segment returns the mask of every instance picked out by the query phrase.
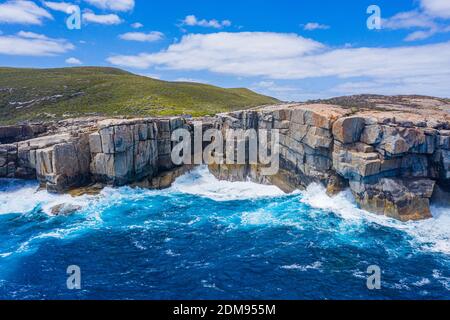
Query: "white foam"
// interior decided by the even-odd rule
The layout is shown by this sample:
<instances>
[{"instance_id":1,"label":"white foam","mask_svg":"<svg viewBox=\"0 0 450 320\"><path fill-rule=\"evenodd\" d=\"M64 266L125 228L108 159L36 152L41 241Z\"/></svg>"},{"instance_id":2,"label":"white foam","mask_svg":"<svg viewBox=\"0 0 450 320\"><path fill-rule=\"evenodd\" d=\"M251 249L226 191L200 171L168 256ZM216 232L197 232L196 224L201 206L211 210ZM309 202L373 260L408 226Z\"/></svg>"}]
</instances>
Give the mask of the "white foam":
<instances>
[{"instance_id":1,"label":"white foam","mask_svg":"<svg viewBox=\"0 0 450 320\"><path fill-rule=\"evenodd\" d=\"M295 216L294 218L283 215L279 216L279 215L273 213L269 208L271 207L247 212L240 213L241 224L251 226L271 225L294 227L299 230L304 228Z\"/></svg>"},{"instance_id":2,"label":"white foam","mask_svg":"<svg viewBox=\"0 0 450 320\"><path fill-rule=\"evenodd\" d=\"M413 238L416 245L421 249L450 254L450 208L446 208L432 207L433 218L427 220L405 223L379 215L373 214L358 208L350 191L343 192L334 197L328 196L324 187L317 184L312 184L306 191L302 192L302 202L316 208L326 211L330 211L338 215L351 223L358 223L369 222L376 223L383 226L397 229L407 233Z\"/></svg>"},{"instance_id":3,"label":"white foam","mask_svg":"<svg viewBox=\"0 0 450 320\"><path fill-rule=\"evenodd\" d=\"M170 191L202 196L218 201L242 200L249 199L254 199L268 197L276 197L283 196L286 194L281 190L274 186L261 185L251 182L238 182L220 181L211 174L206 166L197 168L176 180Z\"/></svg>"},{"instance_id":4,"label":"white foam","mask_svg":"<svg viewBox=\"0 0 450 320\"><path fill-rule=\"evenodd\" d=\"M102 222L98 214L95 213L90 215L87 219L80 223L76 222L64 228L58 228L41 233L35 236L30 237L29 239L21 243L16 250L12 253L8 253L0 254L0 258L5 258L13 254L25 254L31 252L37 248L34 245L35 242L41 240L53 238L54 239L65 239L78 236L82 232L94 228Z\"/></svg>"},{"instance_id":5,"label":"white foam","mask_svg":"<svg viewBox=\"0 0 450 320\"><path fill-rule=\"evenodd\" d=\"M345 191L333 197L328 196L324 187L318 184L311 184L306 191L301 192L302 194L302 202L316 208L326 211L330 211L340 215L344 218L353 219L360 219L364 216L365 212L362 210L358 209L356 205L353 201L353 197L350 191Z\"/></svg>"},{"instance_id":6,"label":"white foam","mask_svg":"<svg viewBox=\"0 0 450 320\"><path fill-rule=\"evenodd\" d=\"M38 183L27 183L22 187L19 188L14 185L14 181L10 181L11 187L6 189L5 191L0 191L0 214L27 213L40 206L45 213L50 214L52 206L53 207L60 204L86 205L86 198L82 197L74 198L69 195L59 195L51 194L44 190L38 190ZM16 182L21 184L24 182Z\"/></svg>"},{"instance_id":7,"label":"white foam","mask_svg":"<svg viewBox=\"0 0 450 320\"><path fill-rule=\"evenodd\" d=\"M441 271L437 270L433 270L433 278L440 282L442 286L446 288L446 290L450 291L450 278L442 276L442 275Z\"/></svg>"},{"instance_id":8,"label":"white foam","mask_svg":"<svg viewBox=\"0 0 450 320\"><path fill-rule=\"evenodd\" d=\"M309 270L320 270L322 267L322 262L318 261L310 265L297 265L299 264L288 265L280 267L281 269L290 270L298 270L304 272L308 271Z\"/></svg>"},{"instance_id":9,"label":"white foam","mask_svg":"<svg viewBox=\"0 0 450 320\"><path fill-rule=\"evenodd\" d=\"M422 278L421 280L417 281L414 283L412 284L417 287L422 287L430 284L432 282L427 278Z\"/></svg>"}]
</instances>

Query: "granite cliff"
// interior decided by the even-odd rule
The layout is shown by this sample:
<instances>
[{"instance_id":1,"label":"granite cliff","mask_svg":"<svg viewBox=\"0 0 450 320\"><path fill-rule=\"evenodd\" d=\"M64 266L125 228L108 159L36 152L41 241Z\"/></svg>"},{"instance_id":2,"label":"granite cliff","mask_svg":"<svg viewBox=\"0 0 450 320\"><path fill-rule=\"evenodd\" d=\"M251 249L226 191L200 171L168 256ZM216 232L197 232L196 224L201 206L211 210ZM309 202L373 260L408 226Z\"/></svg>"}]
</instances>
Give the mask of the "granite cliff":
<instances>
[{"instance_id":1,"label":"granite cliff","mask_svg":"<svg viewBox=\"0 0 450 320\"><path fill-rule=\"evenodd\" d=\"M312 183L324 184L331 196L349 187L361 208L404 221L431 218L430 205L431 201L450 202L450 104L447 100L424 97L407 96L401 97L359 96L299 104L285 104L223 114L207 119L205 127L214 127L221 130L234 129L278 129L280 133L280 170L275 176L261 176L261 167L254 165L211 165L209 170L220 179L236 181L248 179L260 183L277 185L286 192L305 188ZM0 127L0 177L9 178L37 179L51 192L67 192L79 188L100 188L105 185L135 185L151 188L167 188L175 178L191 167L177 167L171 162L170 154L175 142L170 141L172 132L180 128L193 130L191 121L178 117L165 118L121 119L87 118L45 123Z\"/></svg>"}]
</instances>

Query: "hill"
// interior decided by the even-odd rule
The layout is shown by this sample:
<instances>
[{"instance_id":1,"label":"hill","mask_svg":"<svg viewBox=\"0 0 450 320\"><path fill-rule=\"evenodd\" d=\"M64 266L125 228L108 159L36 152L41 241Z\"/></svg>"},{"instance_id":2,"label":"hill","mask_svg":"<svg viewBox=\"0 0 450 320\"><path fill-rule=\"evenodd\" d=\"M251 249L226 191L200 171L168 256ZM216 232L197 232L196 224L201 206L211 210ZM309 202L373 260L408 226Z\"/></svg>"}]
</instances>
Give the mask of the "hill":
<instances>
[{"instance_id":1,"label":"hill","mask_svg":"<svg viewBox=\"0 0 450 320\"><path fill-rule=\"evenodd\" d=\"M163 81L137 75L116 68L88 67L78 67L76 68L42 69L0 68L0 124L13 123L30 120L45 120L84 116L153 116L184 115L201 116L280 102L276 99L261 95L247 89L225 89L209 85L196 83Z\"/></svg>"}]
</instances>

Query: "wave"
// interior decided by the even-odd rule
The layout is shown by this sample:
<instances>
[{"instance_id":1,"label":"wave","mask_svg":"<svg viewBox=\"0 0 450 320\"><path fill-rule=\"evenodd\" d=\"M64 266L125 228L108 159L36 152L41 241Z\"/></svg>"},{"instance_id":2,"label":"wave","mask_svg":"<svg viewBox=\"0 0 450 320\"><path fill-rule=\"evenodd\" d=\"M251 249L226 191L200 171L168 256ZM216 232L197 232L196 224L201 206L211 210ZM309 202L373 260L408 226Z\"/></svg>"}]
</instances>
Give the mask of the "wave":
<instances>
[{"instance_id":1,"label":"wave","mask_svg":"<svg viewBox=\"0 0 450 320\"><path fill-rule=\"evenodd\" d=\"M218 202L242 200L287 197L283 191L274 186L261 185L251 182L236 182L220 181L211 174L206 166L202 166L178 178L170 189L162 191L156 191L126 187L118 188L106 188L97 196L89 196L73 197L69 195L57 195L51 194L44 190L39 190L37 182L28 182L13 180L0 180L0 214L22 214L31 212L37 208L45 213L50 214L51 208L56 205L66 203L82 206L86 221L77 223L80 225L70 225L41 234L29 239L32 242L43 237L52 237L63 238L96 225L101 219L101 215L110 208L123 203L149 199L155 196L176 196L180 194L194 195L211 199ZM372 223L402 231L409 235L413 244L418 248L446 254L450 254L450 208L432 207L434 218L423 221L403 223L393 219L369 213L358 208L350 191L343 192L334 197L329 197L324 187L314 183L305 191L299 192L293 201L300 201L307 206L317 209L312 219L318 219L327 212L333 212L350 225ZM290 215L279 215L274 211L283 210L283 205L241 212L241 223L248 225L281 224L302 228L302 222Z\"/></svg>"},{"instance_id":2,"label":"wave","mask_svg":"<svg viewBox=\"0 0 450 320\"><path fill-rule=\"evenodd\" d=\"M220 181L211 174L206 166L201 166L177 179L170 189L173 192L179 192L187 194L196 195L209 198L216 201L225 201L242 200L255 199L269 197L278 197L287 195L282 190L274 186L262 185L251 182L238 182Z\"/></svg>"},{"instance_id":3,"label":"wave","mask_svg":"<svg viewBox=\"0 0 450 320\"><path fill-rule=\"evenodd\" d=\"M75 198L69 195L60 195L48 193L46 190L40 190L38 182L31 181L9 180L0 180L0 215L9 214L21 214L30 212L38 208L45 213L49 215L51 214L51 210L54 206L62 204L70 204L82 206L82 207L87 206L88 202L87 197L79 197Z\"/></svg>"},{"instance_id":4,"label":"wave","mask_svg":"<svg viewBox=\"0 0 450 320\"><path fill-rule=\"evenodd\" d=\"M349 223L375 223L382 226L396 229L407 233L413 239L413 243L421 249L442 253L450 254L450 208L432 206L433 218L428 220L409 222L401 222L384 216L373 214L363 210L359 209L350 191L345 191L333 197L328 196L324 187L318 184L314 184L308 187L306 191L302 192L302 202L312 207L328 212L333 212Z\"/></svg>"},{"instance_id":5,"label":"wave","mask_svg":"<svg viewBox=\"0 0 450 320\"><path fill-rule=\"evenodd\" d=\"M320 271L322 267L322 262L318 261L310 265L301 265L297 264L281 266L280 268L282 269L289 270L298 270L304 272L311 270L318 270Z\"/></svg>"}]
</instances>

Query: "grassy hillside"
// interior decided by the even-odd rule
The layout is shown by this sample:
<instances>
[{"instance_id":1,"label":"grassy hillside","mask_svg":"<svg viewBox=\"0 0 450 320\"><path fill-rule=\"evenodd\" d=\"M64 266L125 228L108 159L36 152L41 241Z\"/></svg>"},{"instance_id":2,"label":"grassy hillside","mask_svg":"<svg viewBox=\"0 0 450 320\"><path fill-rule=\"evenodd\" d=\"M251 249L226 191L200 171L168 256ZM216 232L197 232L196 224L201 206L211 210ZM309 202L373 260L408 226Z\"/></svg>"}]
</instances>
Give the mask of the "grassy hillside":
<instances>
[{"instance_id":1,"label":"grassy hillside","mask_svg":"<svg viewBox=\"0 0 450 320\"><path fill-rule=\"evenodd\" d=\"M57 119L69 117L97 115L114 116L155 116L188 114L195 116L210 115L221 112L253 107L260 105L279 102L273 98L257 94L247 89L225 89L209 85L193 83L167 82L136 75L114 68L84 67L80 68L42 69L30 69L0 68L0 123L15 123L20 121Z\"/></svg>"}]
</instances>

